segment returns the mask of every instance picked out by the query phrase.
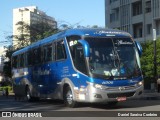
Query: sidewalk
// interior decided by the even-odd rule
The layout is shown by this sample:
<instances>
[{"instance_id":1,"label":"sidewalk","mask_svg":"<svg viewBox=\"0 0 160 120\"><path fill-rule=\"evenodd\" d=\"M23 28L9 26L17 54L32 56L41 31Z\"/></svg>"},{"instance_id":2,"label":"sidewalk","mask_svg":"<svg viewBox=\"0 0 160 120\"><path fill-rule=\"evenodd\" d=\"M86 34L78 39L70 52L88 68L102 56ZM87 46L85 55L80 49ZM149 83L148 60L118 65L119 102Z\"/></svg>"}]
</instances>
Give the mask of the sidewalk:
<instances>
[{"instance_id":1,"label":"sidewalk","mask_svg":"<svg viewBox=\"0 0 160 120\"><path fill-rule=\"evenodd\" d=\"M142 96L141 95L140 99L149 100L160 100L160 93L156 92L158 91L148 90L144 90Z\"/></svg>"},{"instance_id":2,"label":"sidewalk","mask_svg":"<svg viewBox=\"0 0 160 120\"><path fill-rule=\"evenodd\" d=\"M9 92L8 98L9 97L14 97L14 93L13 92ZM3 95L2 91L0 91L0 95L1 99L3 97L5 97L5 95Z\"/></svg>"}]
</instances>

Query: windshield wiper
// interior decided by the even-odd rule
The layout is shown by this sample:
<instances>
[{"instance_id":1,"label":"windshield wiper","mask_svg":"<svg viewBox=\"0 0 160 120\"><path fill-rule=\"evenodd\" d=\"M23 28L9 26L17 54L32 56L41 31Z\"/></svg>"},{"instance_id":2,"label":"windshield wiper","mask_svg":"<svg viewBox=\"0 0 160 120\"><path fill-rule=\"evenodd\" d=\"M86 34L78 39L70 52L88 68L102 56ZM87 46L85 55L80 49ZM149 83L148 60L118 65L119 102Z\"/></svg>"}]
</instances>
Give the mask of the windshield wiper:
<instances>
[{"instance_id":1,"label":"windshield wiper","mask_svg":"<svg viewBox=\"0 0 160 120\"><path fill-rule=\"evenodd\" d=\"M118 60L118 71L120 71L120 67L121 63L119 55L116 49L115 44L112 38L113 49L115 54L114 53L115 57L116 55L115 60ZM116 67L116 66L115 65L115 67Z\"/></svg>"},{"instance_id":2,"label":"windshield wiper","mask_svg":"<svg viewBox=\"0 0 160 120\"><path fill-rule=\"evenodd\" d=\"M96 73L92 74L92 77L97 78L103 79L112 80L114 79L114 76L109 76L98 74L94 74Z\"/></svg>"}]
</instances>

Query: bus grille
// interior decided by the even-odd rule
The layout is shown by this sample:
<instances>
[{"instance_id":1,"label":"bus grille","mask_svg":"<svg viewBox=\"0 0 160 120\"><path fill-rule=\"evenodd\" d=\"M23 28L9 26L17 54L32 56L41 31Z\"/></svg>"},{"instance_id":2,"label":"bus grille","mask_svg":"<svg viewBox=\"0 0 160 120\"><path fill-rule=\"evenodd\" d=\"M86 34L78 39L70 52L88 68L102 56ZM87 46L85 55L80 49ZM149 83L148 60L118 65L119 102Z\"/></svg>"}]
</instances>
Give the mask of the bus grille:
<instances>
[{"instance_id":1,"label":"bus grille","mask_svg":"<svg viewBox=\"0 0 160 120\"><path fill-rule=\"evenodd\" d=\"M129 97L133 96L135 92L129 92L125 93L111 93L107 94L108 96L108 98L112 98L123 97Z\"/></svg>"},{"instance_id":2,"label":"bus grille","mask_svg":"<svg viewBox=\"0 0 160 120\"><path fill-rule=\"evenodd\" d=\"M129 90L137 88L138 86L133 85L131 86L123 86L123 88L123 90ZM107 86L106 90L115 91L119 91L120 89L121 88L122 88L122 87L108 87Z\"/></svg>"}]
</instances>

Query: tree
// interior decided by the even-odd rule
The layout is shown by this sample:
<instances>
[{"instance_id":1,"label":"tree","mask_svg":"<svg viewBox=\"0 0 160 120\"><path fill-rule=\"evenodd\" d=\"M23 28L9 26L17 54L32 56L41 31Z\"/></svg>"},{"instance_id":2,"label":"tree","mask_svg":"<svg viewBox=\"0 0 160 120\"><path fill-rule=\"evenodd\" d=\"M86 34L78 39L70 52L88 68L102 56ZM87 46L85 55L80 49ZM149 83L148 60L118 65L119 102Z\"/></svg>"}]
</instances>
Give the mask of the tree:
<instances>
[{"instance_id":1,"label":"tree","mask_svg":"<svg viewBox=\"0 0 160 120\"><path fill-rule=\"evenodd\" d=\"M11 37L13 41L13 43L16 43L18 44L14 44L13 48L14 47L18 49L21 48L22 48L29 45L30 43L30 38L29 25L26 23L22 21L20 21L16 23L17 27L18 25L17 30L19 34L17 35L12 35Z\"/></svg>"},{"instance_id":2,"label":"tree","mask_svg":"<svg viewBox=\"0 0 160 120\"><path fill-rule=\"evenodd\" d=\"M141 58L141 62L142 70L144 77L144 83L146 84L150 84L152 80L153 83L153 81L155 76L154 75L154 48L153 41L147 41L149 42L142 43L143 53ZM157 40L157 72L159 76L160 74L160 38L158 39Z\"/></svg>"},{"instance_id":3,"label":"tree","mask_svg":"<svg viewBox=\"0 0 160 120\"><path fill-rule=\"evenodd\" d=\"M147 41L149 42L142 43L143 52L141 60L142 70L145 76L150 77L155 77L153 76L154 74L154 69L153 71L154 65L154 55L153 51L154 53L154 49L153 42L151 41ZM159 67L160 61L160 37L157 41L157 73L159 73L160 75L160 65Z\"/></svg>"},{"instance_id":4,"label":"tree","mask_svg":"<svg viewBox=\"0 0 160 120\"><path fill-rule=\"evenodd\" d=\"M34 23L33 23L30 25L22 21L20 21L16 23L17 27L17 30L19 34L17 35L13 35L6 37L9 39L13 39L13 43L18 43L14 45L16 46L12 46L14 47L20 49L18 48L22 48L31 44L41 39L43 39L49 36L58 32L58 29L53 26L52 26L46 22L41 21Z\"/></svg>"},{"instance_id":5,"label":"tree","mask_svg":"<svg viewBox=\"0 0 160 120\"><path fill-rule=\"evenodd\" d=\"M4 76L10 77L11 78L12 77L11 68L11 57L13 53L14 52L16 51L12 49L12 46L8 46L6 51L5 52L5 57L6 61L4 63L3 72Z\"/></svg>"},{"instance_id":6,"label":"tree","mask_svg":"<svg viewBox=\"0 0 160 120\"><path fill-rule=\"evenodd\" d=\"M41 39L43 39L58 32L59 30L58 29L53 27L54 26L51 26L47 23L40 21L42 22L38 22L26 27L26 28L30 34L30 41L31 43L36 42Z\"/></svg>"},{"instance_id":7,"label":"tree","mask_svg":"<svg viewBox=\"0 0 160 120\"><path fill-rule=\"evenodd\" d=\"M17 43L16 46L9 46L5 47L7 48L5 56L6 59L8 59L4 64L3 71L5 76L11 77L12 76L11 71L11 57L12 53L18 50L35 42L39 40L49 36L53 34L58 32L58 29L56 28L54 28L47 23L43 22L38 22L31 25L29 25L23 22L24 21L19 21L16 25L18 26L17 29L21 34L19 35L15 35L7 36L6 38L8 42L12 41L13 38L14 41L12 42L16 42Z\"/></svg>"}]
</instances>

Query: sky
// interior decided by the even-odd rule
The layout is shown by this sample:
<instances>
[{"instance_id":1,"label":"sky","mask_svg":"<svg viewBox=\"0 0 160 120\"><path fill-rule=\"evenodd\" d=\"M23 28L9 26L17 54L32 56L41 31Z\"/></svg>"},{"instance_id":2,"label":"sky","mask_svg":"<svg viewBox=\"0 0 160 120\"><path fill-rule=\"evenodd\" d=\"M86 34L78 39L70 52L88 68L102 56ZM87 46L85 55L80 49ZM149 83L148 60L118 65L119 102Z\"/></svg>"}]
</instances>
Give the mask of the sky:
<instances>
[{"instance_id":1,"label":"sky","mask_svg":"<svg viewBox=\"0 0 160 120\"><path fill-rule=\"evenodd\" d=\"M105 25L105 9L104 0L5 0L2 2L1 0L0 15L1 16L0 23L0 47L7 45L5 44L7 43L3 42L7 40L5 39L7 36L12 35L12 29L13 13L13 9L16 8L30 6L37 6L39 10L46 12L47 15L55 18L55 19L58 23L59 24L65 22L71 25L74 25L78 23L80 25L84 26L91 25L89 26L97 25L101 27L104 27Z\"/></svg>"}]
</instances>

